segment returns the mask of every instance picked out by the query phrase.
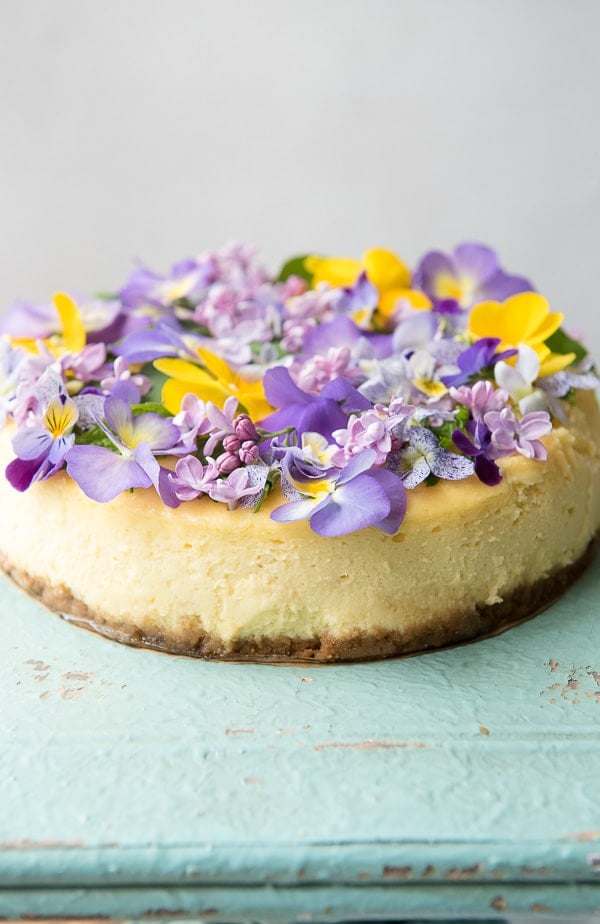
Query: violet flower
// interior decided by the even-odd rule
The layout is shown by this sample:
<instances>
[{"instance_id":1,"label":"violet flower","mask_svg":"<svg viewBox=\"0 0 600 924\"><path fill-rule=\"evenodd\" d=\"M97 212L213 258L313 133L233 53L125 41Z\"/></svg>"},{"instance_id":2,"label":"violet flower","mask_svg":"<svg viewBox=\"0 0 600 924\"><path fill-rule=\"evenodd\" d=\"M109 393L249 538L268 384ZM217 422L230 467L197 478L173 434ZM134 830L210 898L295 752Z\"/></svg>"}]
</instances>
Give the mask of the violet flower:
<instances>
[{"instance_id":1,"label":"violet flower","mask_svg":"<svg viewBox=\"0 0 600 924\"><path fill-rule=\"evenodd\" d=\"M481 421L471 420L467 425L468 435L458 429L454 430L452 437L454 443L459 451L473 458L474 462L474 471L479 480L490 487L501 483L502 477L499 467L489 454L491 442L491 433L488 427Z\"/></svg>"},{"instance_id":2,"label":"violet flower","mask_svg":"<svg viewBox=\"0 0 600 924\"><path fill-rule=\"evenodd\" d=\"M35 480L44 480L62 468L66 454L74 444L75 438L73 429L78 419L79 413L73 400L62 394L50 400L42 417L17 430L12 439L13 448L17 456L6 468L6 477L13 487L20 491L25 491Z\"/></svg>"},{"instance_id":3,"label":"violet flower","mask_svg":"<svg viewBox=\"0 0 600 924\"><path fill-rule=\"evenodd\" d=\"M517 354L517 349L511 349L500 352L496 352L502 340L489 337L480 339L465 350L458 356L456 363L459 368L460 372L443 376L442 380L447 387L465 385L472 377L488 367L492 367L497 363Z\"/></svg>"},{"instance_id":4,"label":"violet flower","mask_svg":"<svg viewBox=\"0 0 600 924\"><path fill-rule=\"evenodd\" d=\"M472 460L443 449L434 433L426 428L414 425L407 430L408 444L391 457L388 466L393 465L400 475L406 488L414 488L425 480L431 473L440 479L459 480L468 477L474 473L474 464Z\"/></svg>"},{"instance_id":5,"label":"violet flower","mask_svg":"<svg viewBox=\"0 0 600 924\"><path fill-rule=\"evenodd\" d=\"M534 291L534 287L527 278L507 274L501 267L497 253L492 249L479 243L465 243L456 247L450 256L438 251L429 252L421 260L413 276L413 285L421 289L431 298L435 305L450 300L462 309L469 309L478 302L486 300L503 301L510 296L522 291Z\"/></svg>"},{"instance_id":6,"label":"violet flower","mask_svg":"<svg viewBox=\"0 0 600 924\"><path fill-rule=\"evenodd\" d=\"M154 456L174 453L180 438L180 431L171 421L151 411L134 417L130 407L120 399L111 397L106 399L104 406L105 423L98 421L100 427L113 445L115 450L95 445L75 445L66 454L67 471L89 498L101 502L108 502L122 492L132 488L147 488L153 485L164 503L172 507L178 506L179 501L167 479L168 470L162 469Z\"/></svg>"},{"instance_id":7,"label":"violet flower","mask_svg":"<svg viewBox=\"0 0 600 924\"><path fill-rule=\"evenodd\" d=\"M328 477L308 482L295 481L286 487L282 480L282 486L295 498L272 511L271 518L278 522L289 522L308 519L312 530L321 536L340 536L372 525L389 534L395 533L403 520L406 508L406 497L402 480L394 473L385 469L372 467L376 457L375 450L368 450L354 456L344 469L327 473Z\"/></svg>"}]
</instances>

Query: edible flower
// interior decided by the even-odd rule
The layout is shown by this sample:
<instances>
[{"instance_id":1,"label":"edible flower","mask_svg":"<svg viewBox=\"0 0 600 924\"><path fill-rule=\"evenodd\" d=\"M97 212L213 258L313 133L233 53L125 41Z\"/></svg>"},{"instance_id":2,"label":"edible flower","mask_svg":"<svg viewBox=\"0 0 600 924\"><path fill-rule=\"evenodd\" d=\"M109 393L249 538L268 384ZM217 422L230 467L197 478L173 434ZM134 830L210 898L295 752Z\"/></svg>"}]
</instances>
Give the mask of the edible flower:
<instances>
[{"instance_id":1,"label":"edible flower","mask_svg":"<svg viewBox=\"0 0 600 924\"><path fill-rule=\"evenodd\" d=\"M545 343L559 328L563 320L563 313L551 313L548 301L540 294L533 292L523 292L510 297L503 302L493 301L481 302L472 309L469 319L469 334L474 339L489 337L499 337L501 342L500 348L506 350L525 345L532 347L536 352L540 361L540 376L551 375L565 368L575 360L575 353L558 354L552 353Z\"/></svg>"},{"instance_id":2,"label":"edible flower","mask_svg":"<svg viewBox=\"0 0 600 924\"><path fill-rule=\"evenodd\" d=\"M66 454L76 441L73 429L79 417L79 413L73 400L63 393L51 399L40 419L35 418L24 427L17 430L12 439L13 448L17 456L7 467L5 475L14 488L24 492L34 481L47 479L62 467Z\"/></svg>"},{"instance_id":3,"label":"edible flower","mask_svg":"<svg viewBox=\"0 0 600 924\"><path fill-rule=\"evenodd\" d=\"M310 256L305 260L305 266L312 275L312 282L315 287L324 282L335 287L350 287L360 279L361 273L365 273L368 280L377 290L379 294L378 313L385 322L391 318L398 302L403 299L415 308L427 308L431 306L431 302L424 293L411 288L411 273L407 266L395 253L385 248L374 248L364 252L361 261L344 257L332 258L328 257Z\"/></svg>"},{"instance_id":4,"label":"edible flower","mask_svg":"<svg viewBox=\"0 0 600 924\"><path fill-rule=\"evenodd\" d=\"M339 536L374 525L388 534L395 533L403 520L406 508L406 499L401 479L394 473L384 469L372 468L376 455L376 451L368 449L357 455L341 470L332 470L326 478L302 481L294 480L288 475L288 490L291 485L294 499L272 511L271 518L278 522L291 522L308 518L312 530L322 536Z\"/></svg>"},{"instance_id":5,"label":"edible flower","mask_svg":"<svg viewBox=\"0 0 600 924\"><path fill-rule=\"evenodd\" d=\"M501 268L497 253L492 248L476 243L465 243L456 247L450 256L438 251L431 251L422 258L416 269L413 283L422 289L432 300L436 307L442 306L444 311L451 311L453 306L463 309L469 309L480 301L492 299L503 300L518 292L530 291L534 288L529 281L523 277L510 275Z\"/></svg>"},{"instance_id":6,"label":"edible flower","mask_svg":"<svg viewBox=\"0 0 600 924\"><path fill-rule=\"evenodd\" d=\"M252 419L258 421L274 410L265 397L262 381L244 378L239 372L233 370L224 359L208 350L200 348L197 352L205 368L185 360L177 358L167 358L155 361L154 365L156 369L170 377L162 387L162 403L173 414L179 413L185 394L192 393L205 400L220 404L229 396L235 397L246 410Z\"/></svg>"},{"instance_id":7,"label":"edible flower","mask_svg":"<svg viewBox=\"0 0 600 924\"><path fill-rule=\"evenodd\" d=\"M167 470L161 468L155 456L172 452L180 437L179 429L169 420L154 412L143 413L135 418L130 406L120 399L112 397L105 400L104 409L105 422L99 420L98 424L106 437L111 448L98 445L75 445L66 454L67 472L75 480L86 495L96 501L104 503L111 500L122 492L134 488L146 488L154 486L164 503L173 507L180 504L166 478Z\"/></svg>"}]
</instances>

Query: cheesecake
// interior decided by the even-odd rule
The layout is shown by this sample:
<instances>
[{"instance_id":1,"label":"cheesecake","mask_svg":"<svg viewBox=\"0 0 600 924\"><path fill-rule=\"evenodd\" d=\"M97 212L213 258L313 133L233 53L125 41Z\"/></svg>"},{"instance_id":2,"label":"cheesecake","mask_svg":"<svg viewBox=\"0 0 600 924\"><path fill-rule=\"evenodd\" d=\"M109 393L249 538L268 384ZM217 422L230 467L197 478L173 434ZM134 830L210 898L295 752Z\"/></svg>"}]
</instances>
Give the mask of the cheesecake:
<instances>
[{"instance_id":1,"label":"cheesecake","mask_svg":"<svg viewBox=\"0 0 600 924\"><path fill-rule=\"evenodd\" d=\"M347 661L388 657L452 645L502 630L550 606L589 563L600 522L600 420L593 363L528 281L495 268L496 279L464 282L469 244L449 255L426 255L412 274L388 251L367 252L362 262L303 256L275 279L256 269L246 253L216 252L176 266L167 279L141 270L105 305L81 305L63 292L35 316L38 328L29 339L27 308L9 312L2 326L4 425L0 431L0 567L29 594L65 619L126 644L204 658L259 661Z\"/></svg>"}]
</instances>

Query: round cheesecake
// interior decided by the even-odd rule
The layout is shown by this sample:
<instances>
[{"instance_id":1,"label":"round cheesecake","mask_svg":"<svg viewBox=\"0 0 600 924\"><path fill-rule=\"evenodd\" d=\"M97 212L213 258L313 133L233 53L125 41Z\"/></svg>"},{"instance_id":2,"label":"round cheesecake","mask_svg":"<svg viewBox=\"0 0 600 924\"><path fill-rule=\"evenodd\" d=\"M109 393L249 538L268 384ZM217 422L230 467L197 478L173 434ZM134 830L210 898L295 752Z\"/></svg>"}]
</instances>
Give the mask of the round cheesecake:
<instances>
[{"instance_id":1,"label":"round cheesecake","mask_svg":"<svg viewBox=\"0 0 600 924\"><path fill-rule=\"evenodd\" d=\"M333 538L316 535L305 522L277 524L266 515L282 498L272 494L259 514L245 508L231 511L205 497L169 510L151 488L121 494L107 505L89 500L63 472L21 494L0 479L0 557L4 570L30 593L60 615L120 641L201 657L244 660L314 659L324 661L387 657L460 642L499 630L551 604L587 564L600 522L600 415L594 394L579 392L566 426L557 426L544 440L549 458L542 464L516 455L501 461L503 481L491 488L475 478L418 487L410 494L406 516L398 533L389 536L373 527ZM6 464L13 456L8 428L1 436L1 460Z\"/></svg>"},{"instance_id":2,"label":"round cheesecake","mask_svg":"<svg viewBox=\"0 0 600 924\"><path fill-rule=\"evenodd\" d=\"M600 414L596 398L600 383L593 360L527 278L504 271L495 250L468 242L447 253L429 251L412 271L391 250L368 249L360 260L309 255L294 258L270 275L245 245L233 245L179 262L164 275L140 266L113 295L75 299L62 291L44 306L18 302L0 320L0 568L46 606L74 622L124 643L214 659L339 661L388 657L450 645L499 631L551 605L587 565L600 524Z\"/></svg>"}]
</instances>

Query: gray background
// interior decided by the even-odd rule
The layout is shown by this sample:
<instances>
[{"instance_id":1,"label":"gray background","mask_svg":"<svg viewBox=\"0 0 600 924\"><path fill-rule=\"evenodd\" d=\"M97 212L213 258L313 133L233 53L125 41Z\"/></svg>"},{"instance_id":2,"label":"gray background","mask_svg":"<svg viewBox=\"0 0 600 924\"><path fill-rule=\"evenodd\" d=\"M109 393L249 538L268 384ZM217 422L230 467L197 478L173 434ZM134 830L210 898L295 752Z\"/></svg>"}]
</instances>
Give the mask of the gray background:
<instances>
[{"instance_id":1,"label":"gray background","mask_svg":"<svg viewBox=\"0 0 600 924\"><path fill-rule=\"evenodd\" d=\"M286 255L313 250L357 255L370 245L390 246L412 264L425 250L475 238L496 245L508 270L529 275L600 357L600 320L597 306L600 211L599 147L600 1L583 0L306 0L300 4L275 0L163 0L0 0L0 310L17 297L46 300L56 288L88 291L119 286L137 257L162 272L175 260L235 238L256 242L272 268Z\"/></svg>"}]
</instances>

